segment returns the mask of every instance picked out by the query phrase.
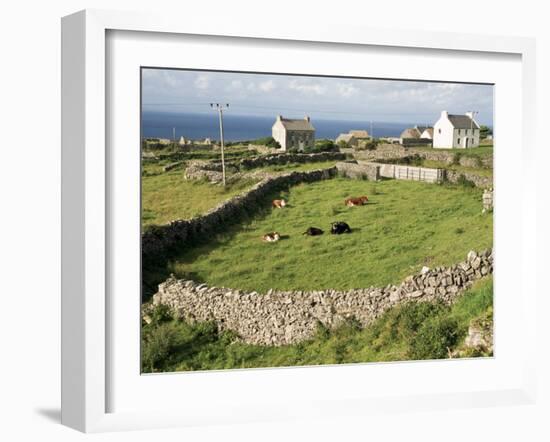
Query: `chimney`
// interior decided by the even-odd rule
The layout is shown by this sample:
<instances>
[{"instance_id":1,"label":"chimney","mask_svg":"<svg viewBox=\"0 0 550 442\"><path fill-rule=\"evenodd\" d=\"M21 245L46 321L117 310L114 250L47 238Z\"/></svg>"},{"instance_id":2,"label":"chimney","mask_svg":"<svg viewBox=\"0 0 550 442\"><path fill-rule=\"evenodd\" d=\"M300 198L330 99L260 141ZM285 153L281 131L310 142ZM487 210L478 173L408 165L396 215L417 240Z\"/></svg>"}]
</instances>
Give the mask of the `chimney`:
<instances>
[{"instance_id":1,"label":"chimney","mask_svg":"<svg viewBox=\"0 0 550 442\"><path fill-rule=\"evenodd\" d=\"M449 118L448 117L448 112L445 110L444 109L441 113L441 117Z\"/></svg>"},{"instance_id":2,"label":"chimney","mask_svg":"<svg viewBox=\"0 0 550 442\"><path fill-rule=\"evenodd\" d=\"M277 121L281 121L282 119L282 115L277 115L276 119Z\"/></svg>"},{"instance_id":3,"label":"chimney","mask_svg":"<svg viewBox=\"0 0 550 442\"><path fill-rule=\"evenodd\" d=\"M304 119L308 122L310 122L310 118L307 114Z\"/></svg>"},{"instance_id":4,"label":"chimney","mask_svg":"<svg viewBox=\"0 0 550 442\"><path fill-rule=\"evenodd\" d=\"M469 118L473 120L474 116L474 113L470 111L468 112L466 112L465 115L469 117Z\"/></svg>"}]
</instances>

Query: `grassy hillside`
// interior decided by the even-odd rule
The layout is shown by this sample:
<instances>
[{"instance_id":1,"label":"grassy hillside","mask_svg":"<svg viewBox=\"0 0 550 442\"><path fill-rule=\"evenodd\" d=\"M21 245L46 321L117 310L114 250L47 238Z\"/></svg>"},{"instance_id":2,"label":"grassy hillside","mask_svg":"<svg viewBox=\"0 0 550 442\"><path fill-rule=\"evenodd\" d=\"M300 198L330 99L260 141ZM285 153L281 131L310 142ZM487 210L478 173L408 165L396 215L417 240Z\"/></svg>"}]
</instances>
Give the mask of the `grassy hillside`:
<instances>
[{"instance_id":1,"label":"grassy hillside","mask_svg":"<svg viewBox=\"0 0 550 442\"><path fill-rule=\"evenodd\" d=\"M299 344L276 347L249 345L236 341L233 332L219 332L214 323L203 323L192 325L171 318L168 311L159 308L152 324L142 327L142 368L144 372L245 368L389 361L448 358L450 352L460 347L472 319L492 317L493 284L491 277L478 282L450 307L436 303L407 303L389 310L371 325L362 329L353 320L333 331L320 326L314 338ZM489 356L471 353L467 356Z\"/></svg>"},{"instance_id":2,"label":"grassy hillside","mask_svg":"<svg viewBox=\"0 0 550 442\"><path fill-rule=\"evenodd\" d=\"M492 246L492 215L481 213L481 189L393 180L374 183L365 181L336 178L331 180L295 186L288 191L272 195L264 202L264 211L250 222L228 228L225 233L181 255L169 263L164 273L155 274L161 279L172 272L181 278L188 278L214 285L266 292L269 288L302 290L327 288L344 289L399 283L405 276L419 271L423 265L432 266L452 264L463 260L470 249L480 250ZM331 221L346 221L354 231L350 234L337 236L328 234ZM344 198L367 194L370 201L366 206L348 208L344 204ZM265 243L260 240L263 233L277 230L284 238L276 243ZM271 210L270 205L270 197L284 197L290 205L282 210ZM325 230L324 236L312 237L301 235L311 225Z\"/></svg>"},{"instance_id":3,"label":"grassy hillside","mask_svg":"<svg viewBox=\"0 0 550 442\"><path fill-rule=\"evenodd\" d=\"M233 196L242 192L258 181L251 180L242 180L224 187L220 185L215 185L205 181L192 181L184 179L184 169L177 169L169 172L151 176L142 177L142 225L146 227L153 224L164 224L176 219L188 219L201 214L214 207L221 202Z\"/></svg>"}]
</instances>

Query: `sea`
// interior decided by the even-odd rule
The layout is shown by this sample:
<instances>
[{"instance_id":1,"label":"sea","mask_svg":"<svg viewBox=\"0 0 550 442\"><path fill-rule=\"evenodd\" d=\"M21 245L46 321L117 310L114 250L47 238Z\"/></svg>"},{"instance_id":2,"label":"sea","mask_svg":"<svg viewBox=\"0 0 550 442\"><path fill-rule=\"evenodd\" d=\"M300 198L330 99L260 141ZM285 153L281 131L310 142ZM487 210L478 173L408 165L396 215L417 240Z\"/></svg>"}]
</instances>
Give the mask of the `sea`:
<instances>
[{"instance_id":1,"label":"sea","mask_svg":"<svg viewBox=\"0 0 550 442\"><path fill-rule=\"evenodd\" d=\"M195 140L207 138L218 140L220 135L218 114L214 111L210 114L172 113L153 111L143 111L141 125L143 138L165 138L172 139L174 127L176 139L182 137ZM371 120L337 120L312 118L311 122L316 130L315 138L320 139L325 138L334 139L341 133L356 129L366 130L375 137L398 137L404 129L421 123L405 122L401 123L373 121L371 130ZM235 115L228 112L223 117L224 135L225 141L247 141L270 136L275 117L267 116L251 116Z\"/></svg>"}]
</instances>

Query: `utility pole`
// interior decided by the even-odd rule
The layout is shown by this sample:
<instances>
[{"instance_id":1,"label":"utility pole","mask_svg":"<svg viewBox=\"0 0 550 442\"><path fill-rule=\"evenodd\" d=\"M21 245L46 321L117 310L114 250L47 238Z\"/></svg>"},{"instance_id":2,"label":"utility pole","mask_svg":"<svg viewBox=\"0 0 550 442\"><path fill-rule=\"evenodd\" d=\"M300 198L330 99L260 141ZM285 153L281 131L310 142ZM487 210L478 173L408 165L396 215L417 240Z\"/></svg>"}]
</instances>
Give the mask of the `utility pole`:
<instances>
[{"instance_id":1,"label":"utility pole","mask_svg":"<svg viewBox=\"0 0 550 442\"><path fill-rule=\"evenodd\" d=\"M175 133L176 129L177 128L173 127L173 132L172 130L173 134L173 137L172 137L175 144L176 140Z\"/></svg>"},{"instance_id":2,"label":"utility pole","mask_svg":"<svg viewBox=\"0 0 550 442\"><path fill-rule=\"evenodd\" d=\"M374 121L370 120L370 135L373 140L374 140L373 129L373 122Z\"/></svg>"},{"instance_id":3,"label":"utility pole","mask_svg":"<svg viewBox=\"0 0 550 442\"><path fill-rule=\"evenodd\" d=\"M224 143L223 120L223 109L229 107L229 104L209 103L212 108L217 110L219 115L220 133L221 161L222 159L222 176L223 186L226 187L226 174L225 170L224 149Z\"/></svg>"}]
</instances>

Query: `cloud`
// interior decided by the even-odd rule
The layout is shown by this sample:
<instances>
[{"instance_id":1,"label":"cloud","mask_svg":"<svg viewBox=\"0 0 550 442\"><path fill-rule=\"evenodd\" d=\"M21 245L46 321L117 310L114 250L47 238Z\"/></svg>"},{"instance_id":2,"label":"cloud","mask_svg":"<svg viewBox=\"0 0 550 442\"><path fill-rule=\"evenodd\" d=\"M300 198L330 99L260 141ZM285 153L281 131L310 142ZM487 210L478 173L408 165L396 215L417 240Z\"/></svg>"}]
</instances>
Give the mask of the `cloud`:
<instances>
[{"instance_id":1,"label":"cloud","mask_svg":"<svg viewBox=\"0 0 550 442\"><path fill-rule=\"evenodd\" d=\"M268 81L261 82L259 85L259 89L265 92L268 92L274 89L275 89L276 86L274 81L272 80L266 80Z\"/></svg>"},{"instance_id":2,"label":"cloud","mask_svg":"<svg viewBox=\"0 0 550 442\"><path fill-rule=\"evenodd\" d=\"M201 90L205 90L209 88L209 79L207 75L200 75L195 79L194 84L196 88Z\"/></svg>"},{"instance_id":3,"label":"cloud","mask_svg":"<svg viewBox=\"0 0 550 442\"><path fill-rule=\"evenodd\" d=\"M356 87L351 84L347 83L340 83L336 85L339 92L342 97L349 97L356 94L358 91L359 93L359 88Z\"/></svg>"},{"instance_id":4,"label":"cloud","mask_svg":"<svg viewBox=\"0 0 550 442\"><path fill-rule=\"evenodd\" d=\"M228 89L231 90L239 90L243 88L243 84L241 80L232 80L229 85Z\"/></svg>"},{"instance_id":5,"label":"cloud","mask_svg":"<svg viewBox=\"0 0 550 442\"><path fill-rule=\"evenodd\" d=\"M301 79L299 80L295 79L290 81L288 85L289 89L297 91L306 94L323 95L327 92L327 87L321 83Z\"/></svg>"},{"instance_id":6,"label":"cloud","mask_svg":"<svg viewBox=\"0 0 550 442\"><path fill-rule=\"evenodd\" d=\"M144 69L142 73L143 83L143 103L189 103L182 107L169 106L161 110L170 111L203 112L203 102L213 99L231 101L233 112L245 115L275 115L287 109L299 115L306 113L314 118L369 119L384 121L426 122L437 118L443 109L453 113L462 113L472 109L480 111L480 119L485 123L492 124L493 88L489 85L480 85L397 80L358 79L221 72L151 69ZM153 109L160 110L158 105Z\"/></svg>"}]
</instances>

